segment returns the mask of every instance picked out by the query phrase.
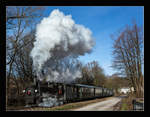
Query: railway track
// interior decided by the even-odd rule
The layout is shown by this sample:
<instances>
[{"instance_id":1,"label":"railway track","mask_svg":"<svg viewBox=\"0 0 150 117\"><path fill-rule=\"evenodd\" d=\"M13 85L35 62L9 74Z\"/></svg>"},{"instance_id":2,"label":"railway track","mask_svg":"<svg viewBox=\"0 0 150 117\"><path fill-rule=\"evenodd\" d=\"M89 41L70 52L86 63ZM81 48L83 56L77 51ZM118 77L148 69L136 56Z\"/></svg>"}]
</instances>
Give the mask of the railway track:
<instances>
[{"instance_id":1,"label":"railway track","mask_svg":"<svg viewBox=\"0 0 150 117\"><path fill-rule=\"evenodd\" d=\"M92 100L80 101L81 102L68 103L60 106L52 107L37 107L31 106L33 107L18 106L12 106L7 108L7 111L51 111L55 110L53 111L58 110L67 110L72 111L73 109L77 109L81 107L83 107L87 105L96 103L101 102L102 102L112 99L112 97L107 97L105 98L100 98Z\"/></svg>"}]
</instances>

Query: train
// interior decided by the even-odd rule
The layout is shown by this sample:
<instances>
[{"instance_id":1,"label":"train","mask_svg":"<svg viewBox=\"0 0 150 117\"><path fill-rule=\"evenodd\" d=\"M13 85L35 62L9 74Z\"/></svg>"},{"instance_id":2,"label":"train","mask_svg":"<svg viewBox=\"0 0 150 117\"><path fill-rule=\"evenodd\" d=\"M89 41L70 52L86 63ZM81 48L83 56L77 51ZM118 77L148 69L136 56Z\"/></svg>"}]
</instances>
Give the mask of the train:
<instances>
[{"instance_id":1,"label":"train","mask_svg":"<svg viewBox=\"0 0 150 117\"><path fill-rule=\"evenodd\" d=\"M102 87L93 86L89 85L79 84L71 83L73 84L57 83L48 82L44 83L39 82L35 84L30 86L30 87L25 88L23 91L25 102L26 105L43 106L48 106L48 107L61 105L66 103L73 102L81 101L86 100L92 99L99 98L109 97L114 95L113 89L110 89ZM52 102L53 99L53 104Z\"/></svg>"}]
</instances>

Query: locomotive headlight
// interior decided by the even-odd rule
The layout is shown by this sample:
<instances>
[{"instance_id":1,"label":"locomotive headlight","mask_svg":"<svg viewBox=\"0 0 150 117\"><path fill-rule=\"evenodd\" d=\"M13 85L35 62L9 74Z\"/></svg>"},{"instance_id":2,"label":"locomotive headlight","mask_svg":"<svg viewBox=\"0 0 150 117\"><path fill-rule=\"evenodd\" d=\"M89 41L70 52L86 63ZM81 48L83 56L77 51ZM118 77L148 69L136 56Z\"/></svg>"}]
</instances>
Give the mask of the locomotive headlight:
<instances>
[{"instance_id":1,"label":"locomotive headlight","mask_svg":"<svg viewBox=\"0 0 150 117\"><path fill-rule=\"evenodd\" d=\"M23 93L25 93L25 90L23 90Z\"/></svg>"},{"instance_id":2,"label":"locomotive headlight","mask_svg":"<svg viewBox=\"0 0 150 117\"><path fill-rule=\"evenodd\" d=\"M35 92L37 92L37 89L35 89Z\"/></svg>"}]
</instances>

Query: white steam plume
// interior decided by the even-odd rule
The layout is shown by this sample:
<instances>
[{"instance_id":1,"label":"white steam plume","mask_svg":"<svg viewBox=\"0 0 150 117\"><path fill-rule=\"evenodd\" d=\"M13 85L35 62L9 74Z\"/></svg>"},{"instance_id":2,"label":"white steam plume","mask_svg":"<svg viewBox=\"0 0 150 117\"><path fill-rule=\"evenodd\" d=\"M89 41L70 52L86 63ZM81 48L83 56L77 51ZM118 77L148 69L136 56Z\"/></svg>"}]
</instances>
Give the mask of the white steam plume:
<instances>
[{"instance_id":1,"label":"white steam plume","mask_svg":"<svg viewBox=\"0 0 150 117\"><path fill-rule=\"evenodd\" d=\"M37 25L36 30L36 40L34 43L34 47L31 52L31 56L33 60L33 63L35 70L39 73L46 61L50 60L53 65L57 60L59 60L63 59L69 56L73 56L77 58L78 56L83 55L86 53L89 53L94 45L93 39L92 37L92 33L89 29L84 27L83 25L75 24L74 20L72 19L71 15L65 15L57 9L55 10L53 10L49 16L45 18ZM55 77L60 75L59 71L51 70L52 71L50 72L55 71L52 73ZM64 71L64 75L65 73L68 74L73 72L68 72L71 70L69 69Z\"/></svg>"}]
</instances>

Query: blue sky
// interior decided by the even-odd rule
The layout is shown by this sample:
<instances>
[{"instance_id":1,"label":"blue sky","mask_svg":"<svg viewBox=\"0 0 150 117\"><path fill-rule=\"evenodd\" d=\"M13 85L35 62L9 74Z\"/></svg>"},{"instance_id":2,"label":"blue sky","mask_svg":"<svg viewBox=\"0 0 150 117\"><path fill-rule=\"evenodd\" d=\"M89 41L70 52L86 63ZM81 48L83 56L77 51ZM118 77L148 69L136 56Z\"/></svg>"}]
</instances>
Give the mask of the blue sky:
<instances>
[{"instance_id":1,"label":"blue sky","mask_svg":"<svg viewBox=\"0 0 150 117\"><path fill-rule=\"evenodd\" d=\"M57 9L58 9L63 12L64 12L65 15L72 15L72 19L76 22L75 23L84 25L84 26L89 28L92 31L95 42L96 43L91 54L86 54L85 56L81 56L79 59L84 63L90 62L94 60L98 61L100 66L103 68L106 75L111 75L116 72L110 67L112 63L112 46L113 42L110 36L112 34L113 34L124 27L124 26L128 24L128 25L132 24L134 20L136 21L137 25L142 26L144 25L144 7L140 6L102 6L104 7L98 6L75 6L71 7L67 6L48 6L45 11L44 16L48 16L52 10Z\"/></svg>"}]
</instances>

